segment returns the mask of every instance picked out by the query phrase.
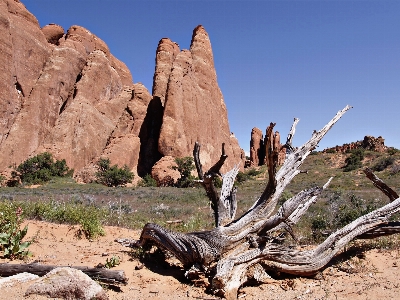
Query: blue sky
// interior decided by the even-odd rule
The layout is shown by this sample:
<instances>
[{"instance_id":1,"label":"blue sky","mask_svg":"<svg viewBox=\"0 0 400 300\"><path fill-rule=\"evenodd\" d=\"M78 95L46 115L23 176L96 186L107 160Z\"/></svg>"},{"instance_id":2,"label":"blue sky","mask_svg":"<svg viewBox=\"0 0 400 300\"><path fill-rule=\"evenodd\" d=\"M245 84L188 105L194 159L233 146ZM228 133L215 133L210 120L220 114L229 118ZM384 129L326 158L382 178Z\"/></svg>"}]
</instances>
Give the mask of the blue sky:
<instances>
[{"instance_id":1,"label":"blue sky","mask_svg":"<svg viewBox=\"0 0 400 300\"><path fill-rule=\"evenodd\" d=\"M81 25L105 41L114 55L128 66L135 82L142 82L151 92L155 61L155 52L159 40L166 36L179 44L182 49L189 47L193 28L200 24L206 28L211 40L218 79L227 107L230 126L242 148L248 151L251 129L256 126L264 131L271 121L277 123L276 128L285 139L294 117L300 118L294 141L294 146L299 146L309 138L314 129L319 129L347 104L354 106L333 128L321 142L319 150L344 143L363 139L365 135L384 136L386 145L400 148L399 122L400 98L400 1L377 0L373 1L351 0L280 1L186 0L175 1L65 0L21 0L37 18L41 26L51 23L59 24L66 30L72 25Z\"/></svg>"}]
</instances>

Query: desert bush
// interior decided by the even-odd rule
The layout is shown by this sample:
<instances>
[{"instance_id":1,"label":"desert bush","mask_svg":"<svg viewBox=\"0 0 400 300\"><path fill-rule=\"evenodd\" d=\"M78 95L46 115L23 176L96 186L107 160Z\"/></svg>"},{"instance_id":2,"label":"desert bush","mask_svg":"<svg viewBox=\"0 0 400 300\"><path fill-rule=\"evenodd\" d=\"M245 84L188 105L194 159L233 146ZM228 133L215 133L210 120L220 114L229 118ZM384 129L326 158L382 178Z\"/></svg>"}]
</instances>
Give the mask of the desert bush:
<instances>
[{"instance_id":1,"label":"desert bush","mask_svg":"<svg viewBox=\"0 0 400 300\"><path fill-rule=\"evenodd\" d=\"M23 258L30 255L28 248L32 242L28 241L22 242L28 231L28 226L26 226L21 230L21 225L23 221L22 215L23 211L21 207L16 207L7 203L5 205L1 205L0 222L0 249L3 253L3 258L8 258L12 260L19 258Z\"/></svg>"},{"instance_id":2,"label":"desert bush","mask_svg":"<svg viewBox=\"0 0 400 300\"><path fill-rule=\"evenodd\" d=\"M390 174L393 175L394 175L400 172L400 165L398 164L393 164L390 170Z\"/></svg>"},{"instance_id":3,"label":"desert bush","mask_svg":"<svg viewBox=\"0 0 400 300\"><path fill-rule=\"evenodd\" d=\"M11 173L11 178L6 185L11 186L17 186L21 182L28 185L35 184L41 184L50 181L54 177L63 177L72 176L73 170L68 167L65 160L58 160L54 161L51 153L44 152L26 160L22 163L15 169Z\"/></svg>"},{"instance_id":4,"label":"desert bush","mask_svg":"<svg viewBox=\"0 0 400 300\"><path fill-rule=\"evenodd\" d=\"M386 169L387 167L391 166L395 162L395 158L392 156L388 156L390 157L385 157L380 159L372 168L373 171L382 171Z\"/></svg>"},{"instance_id":5,"label":"desert bush","mask_svg":"<svg viewBox=\"0 0 400 300\"><path fill-rule=\"evenodd\" d=\"M113 187L125 185L133 181L134 175L129 169L127 165L124 165L121 169L116 165L110 166L110 162L109 158L100 158L97 163L99 170L95 175L97 182L101 184L105 185L109 187Z\"/></svg>"},{"instance_id":6,"label":"desert bush","mask_svg":"<svg viewBox=\"0 0 400 300\"><path fill-rule=\"evenodd\" d=\"M173 166L172 169L177 170L180 174L181 177L177 180L176 186L182 188L190 187L193 186L195 177L190 173L195 169L193 157L184 157L182 158L175 158L175 163L176 161L177 166Z\"/></svg>"},{"instance_id":7,"label":"desert bush","mask_svg":"<svg viewBox=\"0 0 400 300\"><path fill-rule=\"evenodd\" d=\"M213 183L216 188L222 188L223 183L222 179L218 176L215 176L213 179Z\"/></svg>"},{"instance_id":8,"label":"desert bush","mask_svg":"<svg viewBox=\"0 0 400 300\"><path fill-rule=\"evenodd\" d=\"M242 183L250 179L250 177L247 173L240 171L239 171L236 177L236 182L238 183Z\"/></svg>"},{"instance_id":9,"label":"desert bush","mask_svg":"<svg viewBox=\"0 0 400 300\"><path fill-rule=\"evenodd\" d=\"M284 201L285 203L286 201L294 196L290 191L289 191L286 190L282 192L281 196L280 196L278 201L278 205L283 205Z\"/></svg>"},{"instance_id":10,"label":"desert bush","mask_svg":"<svg viewBox=\"0 0 400 300\"><path fill-rule=\"evenodd\" d=\"M393 155L400 152L400 150L393 147L389 147L387 150L387 152L389 155Z\"/></svg>"},{"instance_id":11,"label":"desert bush","mask_svg":"<svg viewBox=\"0 0 400 300\"><path fill-rule=\"evenodd\" d=\"M139 181L137 185L141 187L155 187L157 186L157 182L156 180L152 178L150 174L146 174L142 179L142 180Z\"/></svg>"},{"instance_id":12,"label":"desert bush","mask_svg":"<svg viewBox=\"0 0 400 300\"><path fill-rule=\"evenodd\" d=\"M350 156L346 158L345 162L346 164L344 168L344 171L347 172L354 170L355 170L362 167L362 161L364 158L364 149L356 149L351 151L351 155Z\"/></svg>"}]
</instances>

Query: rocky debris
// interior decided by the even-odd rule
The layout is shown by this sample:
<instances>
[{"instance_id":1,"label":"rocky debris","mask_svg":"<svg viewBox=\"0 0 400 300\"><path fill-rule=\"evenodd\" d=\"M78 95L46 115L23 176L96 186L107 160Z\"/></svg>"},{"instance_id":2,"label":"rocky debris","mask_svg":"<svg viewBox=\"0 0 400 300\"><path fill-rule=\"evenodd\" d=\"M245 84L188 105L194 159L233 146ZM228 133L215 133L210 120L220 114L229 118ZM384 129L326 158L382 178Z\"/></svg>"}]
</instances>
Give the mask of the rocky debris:
<instances>
[{"instance_id":1,"label":"rocky debris","mask_svg":"<svg viewBox=\"0 0 400 300\"><path fill-rule=\"evenodd\" d=\"M250 147L250 165L253 166L258 166L264 162L265 156L265 150L262 131L258 128L254 127L252 130L251 134Z\"/></svg>"},{"instance_id":2,"label":"rocky debris","mask_svg":"<svg viewBox=\"0 0 400 300\"><path fill-rule=\"evenodd\" d=\"M210 40L208 34L200 24L193 32L190 50L183 50L176 54L177 47L168 40L161 40L158 49L164 51L162 55L157 53L157 57L165 57L165 60L157 59L163 66L156 66L155 84L158 97L163 98L165 78L168 77L165 98L164 112L158 145L159 152L164 156L182 157L191 156L196 141L200 143L202 148L200 158L206 170L220 157L222 143L225 143L225 148L228 158L223 171L227 171L240 161L244 162L244 158L236 138L230 133L225 104L217 80ZM169 68L169 63L173 58L172 68Z\"/></svg>"},{"instance_id":3,"label":"rocky debris","mask_svg":"<svg viewBox=\"0 0 400 300\"><path fill-rule=\"evenodd\" d=\"M358 149L362 149L371 151L380 152L385 152L387 149L387 145L386 147L384 143L384 139L380 136L376 138L372 136L365 136L363 140L355 142L349 143L344 144L340 146L338 145L334 147L324 149L322 152L325 153L346 153L352 150Z\"/></svg>"},{"instance_id":4,"label":"rocky debris","mask_svg":"<svg viewBox=\"0 0 400 300\"><path fill-rule=\"evenodd\" d=\"M94 299L104 300L109 299L102 287L81 271L76 269L65 267L61 267L52 270L29 287L26 291L25 296L32 295L45 295L52 298L75 299L87 300Z\"/></svg>"},{"instance_id":5,"label":"rocky debris","mask_svg":"<svg viewBox=\"0 0 400 300\"><path fill-rule=\"evenodd\" d=\"M59 39L63 37L65 33L63 27L59 25L52 23L50 24L45 26L41 29L47 41L52 44L57 45L59 44Z\"/></svg>"},{"instance_id":6,"label":"rocky debris","mask_svg":"<svg viewBox=\"0 0 400 300\"><path fill-rule=\"evenodd\" d=\"M177 181L180 177L180 173L176 170L172 169L173 166L177 166L174 157L170 156L164 156L154 165L151 171L151 174L152 178L156 180L157 184L157 186L173 186Z\"/></svg>"},{"instance_id":7,"label":"rocky debris","mask_svg":"<svg viewBox=\"0 0 400 300\"><path fill-rule=\"evenodd\" d=\"M11 287L16 284L26 282L28 282L39 278L39 276L30 273L24 272L15 275L3 278L0 278L0 288L5 287Z\"/></svg>"}]
</instances>

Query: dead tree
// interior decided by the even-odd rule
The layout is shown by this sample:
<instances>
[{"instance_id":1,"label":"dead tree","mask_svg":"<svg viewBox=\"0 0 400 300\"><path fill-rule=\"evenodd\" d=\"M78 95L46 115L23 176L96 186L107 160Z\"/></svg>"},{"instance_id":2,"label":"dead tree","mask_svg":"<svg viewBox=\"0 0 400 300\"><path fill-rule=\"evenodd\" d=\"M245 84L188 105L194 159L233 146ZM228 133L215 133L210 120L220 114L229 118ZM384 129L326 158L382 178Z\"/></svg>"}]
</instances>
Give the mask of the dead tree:
<instances>
[{"instance_id":1,"label":"dead tree","mask_svg":"<svg viewBox=\"0 0 400 300\"><path fill-rule=\"evenodd\" d=\"M351 106L346 106L343 110L339 111L329 123L319 131L314 131L309 141L297 149L292 146L292 139L299 119L295 119L286 141L287 157L281 168L277 170L278 155L281 147L273 130L275 124L271 123L267 130L267 140L268 180L265 190L248 211L235 220L236 206L236 191L234 181L239 169L238 167L223 175L223 185L219 196L213 184L213 177L220 175L220 170L227 157L222 146L222 154L218 162L204 174L199 157L200 145L196 144L193 152L200 182L204 187L211 203L215 218L215 228L209 231L186 233L174 232L156 224L145 224L139 240L120 239L116 241L130 247L141 247L148 242L172 253L189 271L185 273L189 275L194 272L204 272L211 269L211 289L215 294L231 299L236 299L238 290L247 280L254 279L261 282L269 277L265 271L272 270L302 276L313 275L325 266L347 243L356 238L370 238L400 232L400 224L396 222L388 222L389 217L400 210L400 197L369 170L365 170L368 178L390 198L390 203L357 219L341 229L333 233L322 243L313 249L305 251L296 250L280 244L278 231L285 230L292 234L292 227L315 201L317 197L328 185L332 178L322 187L316 187L301 191L277 209L278 199L287 186L297 174L301 173L300 167L306 158L316 147L322 138Z\"/></svg>"}]
</instances>

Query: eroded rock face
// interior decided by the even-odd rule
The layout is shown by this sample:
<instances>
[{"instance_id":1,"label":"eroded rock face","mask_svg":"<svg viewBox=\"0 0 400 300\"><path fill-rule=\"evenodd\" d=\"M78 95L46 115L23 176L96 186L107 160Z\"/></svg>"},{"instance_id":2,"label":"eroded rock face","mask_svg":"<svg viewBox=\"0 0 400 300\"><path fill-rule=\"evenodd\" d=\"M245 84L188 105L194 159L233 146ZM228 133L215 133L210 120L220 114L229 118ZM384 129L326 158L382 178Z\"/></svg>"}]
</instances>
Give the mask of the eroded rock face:
<instances>
[{"instance_id":1,"label":"eroded rock face","mask_svg":"<svg viewBox=\"0 0 400 300\"><path fill-rule=\"evenodd\" d=\"M51 152L56 159L67 159L68 166L78 171L86 166L95 158L101 155L124 112L133 97L132 77L126 66L112 55L104 42L85 28L73 25L64 35L64 28L55 24L46 25L41 29L35 17L27 11L23 4L12 0L0 0L0 19L2 23L0 41L0 60L5 69L0 75L0 150L3 154L0 158L0 171L11 165L18 165L30 156L47 151ZM138 115L146 111L147 107L137 112L135 117L139 120ZM139 131L136 127L135 133L138 140Z\"/></svg>"},{"instance_id":2,"label":"eroded rock face","mask_svg":"<svg viewBox=\"0 0 400 300\"><path fill-rule=\"evenodd\" d=\"M156 52L156 64L155 71L153 79L153 89L152 93L154 97L160 98L162 106L164 106L167 89L168 85L169 77L171 73L174 60L177 55L180 51L178 44L173 42L167 38L162 38L159 43Z\"/></svg>"},{"instance_id":3,"label":"eroded rock face","mask_svg":"<svg viewBox=\"0 0 400 300\"><path fill-rule=\"evenodd\" d=\"M39 27L38 21L31 13L27 11L23 4L18 1L10 0L0 0L0 63L1 67L0 78L0 144L7 138L9 130L13 125L16 117L38 79L44 64L52 52L44 36Z\"/></svg>"},{"instance_id":4,"label":"eroded rock face","mask_svg":"<svg viewBox=\"0 0 400 300\"><path fill-rule=\"evenodd\" d=\"M140 176L151 173L153 165L164 156L178 157L191 156L196 140L202 145L200 156L205 170L219 159L223 143L229 157L222 172L226 171L245 158L236 138L230 131L223 96L218 86L211 46L208 35L202 26L198 26L193 33L190 50L180 50L177 44L166 38L161 40L156 51L156 64L152 96L142 84L133 84L131 73L124 63L113 56L105 42L85 28L74 25L65 32L61 26L52 23L40 28L37 19L17 0L0 0L0 61L2 68L0 76L0 172L4 172L10 166L17 166L29 157L48 151L57 159L65 159L69 167L75 170L75 175L82 183L92 180L99 157L110 157L111 164L126 165Z\"/></svg>"},{"instance_id":5,"label":"eroded rock face","mask_svg":"<svg viewBox=\"0 0 400 300\"><path fill-rule=\"evenodd\" d=\"M165 83L168 76L165 98L164 112L158 145L159 152L165 156L179 157L192 156L194 144L197 140L201 145L200 157L205 170L217 161L221 155L222 143L225 143L225 148L228 159L225 165L225 172L240 161L244 166L244 157L236 139L230 131L227 116L227 110L217 80L210 40L208 34L202 26L194 28L190 50L183 50L175 55L176 49L170 41L162 40L159 45L159 49L170 49L163 54L166 58L163 62L163 68L156 66L156 71L165 68L165 75L156 74L155 80ZM162 98L162 84L158 83L157 96ZM172 69L169 68L169 63L173 58Z\"/></svg>"}]
</instances>

